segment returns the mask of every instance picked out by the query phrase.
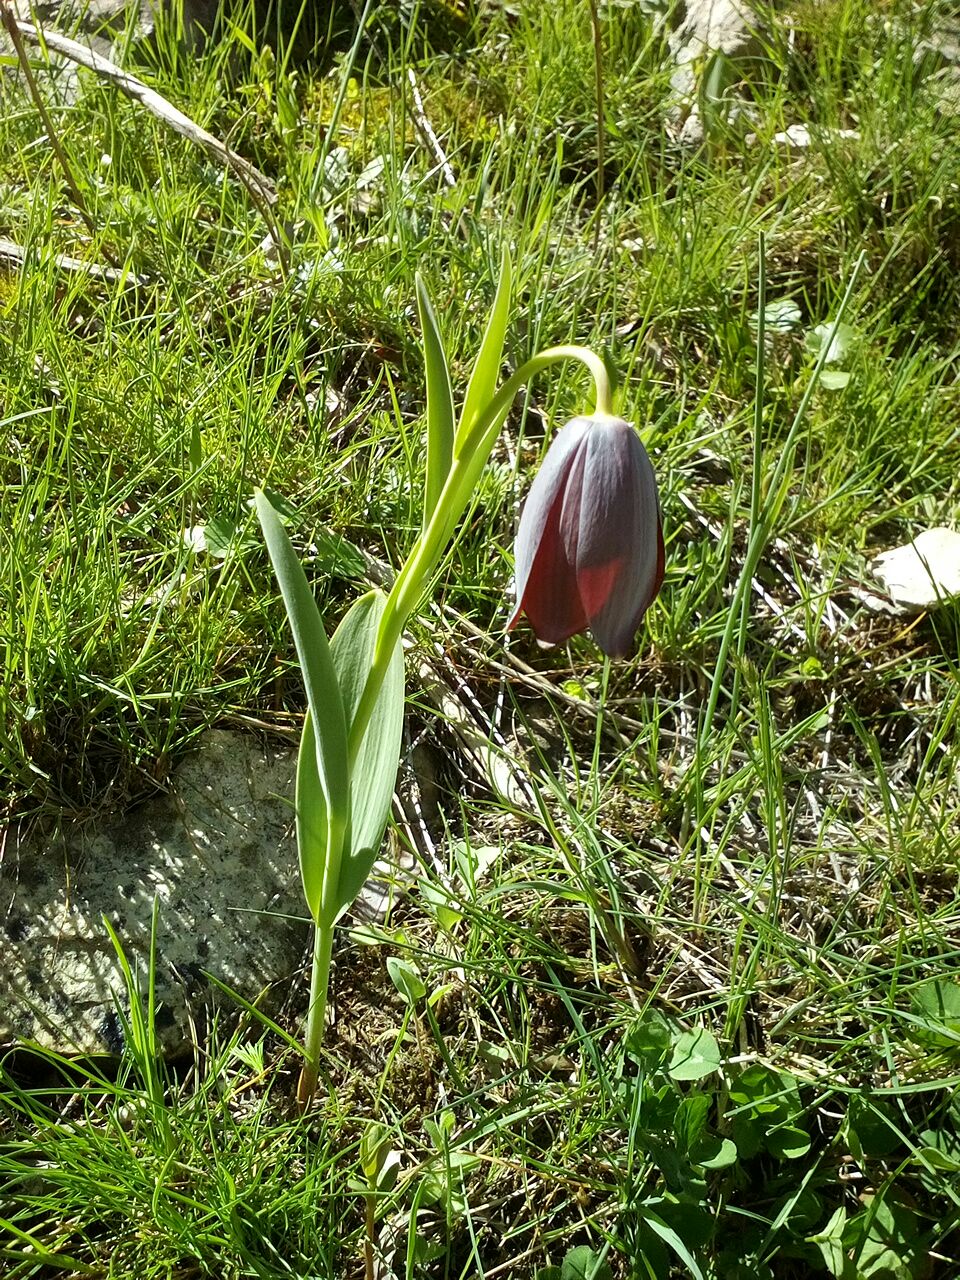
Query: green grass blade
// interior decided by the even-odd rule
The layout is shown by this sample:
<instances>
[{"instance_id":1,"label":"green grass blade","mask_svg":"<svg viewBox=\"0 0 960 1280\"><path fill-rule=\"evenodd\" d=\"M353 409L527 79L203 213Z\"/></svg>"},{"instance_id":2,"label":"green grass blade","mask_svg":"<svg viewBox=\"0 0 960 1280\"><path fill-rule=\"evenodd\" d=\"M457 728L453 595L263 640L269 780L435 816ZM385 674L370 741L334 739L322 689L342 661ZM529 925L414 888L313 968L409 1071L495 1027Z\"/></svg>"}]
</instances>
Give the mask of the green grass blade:
<instances>
[{"instance_id":1,"label":"green grass blade","mask_svg":"<svg viewBox=\"0 0 960 1280\"><path fill-rule=\"evenodd\" d=\"M332 916L327 917L327 899L325 894L324 917L333 919L354 901L379 854L394 792L402 736L404 705L404 672L402 646L396 644L356 758L351 777L351 831L336 886L330 885ZM343 618L330 644L340 684L348 724L360 699L374 656L377 634L386 599L381 591L372 591L360 598Z\"/></svg>"},{"instance_id":2,"label":"green grass blade","mask_svg":"<svg viewBox=\"0 0 960 1280\"><path fill-rule=\"evenodd\" d=\"M418 308L423 337L425 364L427 412L427 452L423 523L425 529L435 508L448 473L452 458L455 416L452 390L446 353L434 310L424 281L418 275L416 281Z\"/></svg>"},{"instance_id":3,"label":"green grass blade","mask_svg":"<svg viewBox=\"0 0 960 1280\"><path fill-rule=\"evenodd\" d=\"M339 683L319 610L303 570L277 514L264 494L258 490L255 495L257 511L287 612L306 687L310 719L304 730L304 740L313 739L316 774L302 749L298 770L297 805L301 863L305 895L311 912L316 920L324 884L329 876L336 876L349 821L349 788L345 718Z\"/></svg>"},{"instance_id":4,"label":"green grass blade","mask_svg":"<svg viewBox=\"0 0 960 1280\"><path fill-rule=\"evenodd\" d=\"M512 286L512 265L506 249L503 255L497 289L480 349L470 378L454 443L454 455L458 455L464 440L486 404L492 399L498 382L509 314Z\"/></svg>"},{"instance_id":5,"label":"green grass blade","mask_svg":"<svg viewBox=\"0 0 960 1280\"><path fill-rule=\"evenodd\" d=\"M70 1271L80 1275L95 1275L103 1272L67 1254L52 1251L34 1234L21 1228L6 1218L0 1216L0 1229L6 1232L14 1239L22 1242L25 1247L22 1251L13 1249L6 1246L0 1248L0 1255L8 1260L31 1265L31 1269L36 1275L35 1266L39 1264L62 1271Z\"/></svg>"},{"instance_id":6,"label":"green grass blade","mask_svg":"<svg viewBox=\"0 0 960 1280\"><path fill-rule=\"evenodd\" d=\"M672 1249L687 1268L690 1275L696 1280L704 1280L704 1273L680 1236L663 1218L644 1205L640 1207L642 1219L652 1232L658 1236Z\"/></svg>"}]
</instances>

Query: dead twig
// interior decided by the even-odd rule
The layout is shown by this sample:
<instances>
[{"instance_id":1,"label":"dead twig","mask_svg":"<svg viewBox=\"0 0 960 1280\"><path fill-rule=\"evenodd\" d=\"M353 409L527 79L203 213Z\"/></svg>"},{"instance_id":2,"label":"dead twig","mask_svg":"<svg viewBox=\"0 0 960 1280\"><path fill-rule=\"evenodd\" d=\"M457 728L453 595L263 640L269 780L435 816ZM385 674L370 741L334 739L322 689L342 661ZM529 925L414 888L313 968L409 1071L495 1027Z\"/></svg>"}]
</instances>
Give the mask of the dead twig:
<instances>
[{"instance_id":1,"label":"dead twig","mask_svg":"<svg viewBox=\"0 0 960 1280\"><path fill-rule=\"evenodd\" d=\"M453 188L457 185L456 177L426 113L416 77L412 69L408 69L408 79L411 89L413 108L412 114L416 128L435 161L448 187Z\"/></svg>"},{"instance_id":2,"label":"dead twig","mask_svg":"<svg viewBox=\"0 0 960 1280\"><path fill-rule=\"evenodd\" d=\"M73 174L72 168L55 126L47 110L35 78L21 38L21 31L25 25L17 21L8 5L0 0L0 18L12 42L28 91L41 118L48 139L62 171L76 208L91 235L96 235L96 225L89 211L83 194ZM104 246L103 251L116 269L120 266Z\"/></svg>"},{"instance_id":3,"label":"dead twig","mask_svg":"<svg viewBox=\"0 0 960 1280\"><path fill-rule=\"evenodd\" d=\"M83 274L95 280L105 283L120 283L130 286L143 287L148 283L147 278L118 266L106 266L74 257L64 253L57 253L52 257L58 269L71 273ZM30 250L5 237L0 237L0 264L8 264L20 267L30 258Z\"/></svg>"},{"instance_id":4,"label":"dead twig","mask_svg":"<svg viewBox=\"0 0 960 1280\"><path fill-rule=\"evenodd\" d=\"M145 108L181 136L198 146L235 175L247 191L266 224L277 248L282 269L286 274L289 249L288 238L272 210L277 198L274 183L255 166L196 123L148 85L104 56L67 37L43 30L30 23L14 19L4 5L0 5L8 30L13 30L98 75Z\"/></svg>"}]
</instances>

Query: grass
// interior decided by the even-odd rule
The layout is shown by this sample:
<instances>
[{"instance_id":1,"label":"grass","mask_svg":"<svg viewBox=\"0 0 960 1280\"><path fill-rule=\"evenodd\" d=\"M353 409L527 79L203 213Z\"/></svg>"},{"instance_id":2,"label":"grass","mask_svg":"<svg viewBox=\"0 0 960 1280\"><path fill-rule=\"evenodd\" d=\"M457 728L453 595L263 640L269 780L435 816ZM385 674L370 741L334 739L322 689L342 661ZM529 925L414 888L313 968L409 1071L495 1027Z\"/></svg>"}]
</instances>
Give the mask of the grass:
<instances>
[{"instance_id":1,"label":"grass","mask_svg":"<svg viewBox=\"0 0 960 1280\"><path fill-rule=\"evenodd\" d=\"M622 413L637 423L658 466L668 547L666 584L632 661L605 669L587 638L544 654L524 630L503 636L517 505L550 424L583 409L580 375L540 380L513 414L430 608L411 630L417 654L444 660L449 715L410 679L409 736L437 777L423 870L385 927L341 936L325 1099L305 1121L292 1106L302 989L273 1030L251 1019L215 1028L187 1063L159 1065L141 1024L119 1065L8 1057L0 1080L0 1242L5 1276L300 1277L360 1274L367 1250L380 1276L920 1277L957 1275L960 1244L958 745L958 606L911 619L870 612L853 590L874 553L958 518L957 234L960 149L942 63L928 43L947 10L849 0L791 5L768 20L762 61L744 63L740 113L710 108L702 147L680 146L664 32L645 5L603 7L606 197L597 209L594 48L587 5L560 1L462 16L439 5L400 17L372 6L361 40L340 32L312 67L260 49L241 18L229 41L185 55L169 33L125 53L141 77L276 181L279 219L295 228L286 276L261 246L267 230L239 183L110 86L83 72L71 83L35 71L96 232L90 235L46 143L39 115L6 73L0 82L0 233L29 249L26 268L0 274L1 559L0 778L9 820L45 824L102 817L151 793L209 724L291 724L304 706L281 605L249 508L258 483L284 499L330 626L354 598L368 561L398 565L418 528L424 377L413 318L417 270L429 281L460 376L476 349L504 243L517 264L509 363L555 341L608 347L621 372ZM813 330L836 320L846 295L845 388L814 382ZM104 284L57 266L54 253L125 266L141 283ZM409 73L456 181L449 184L419 120ZM768 321L759 387L756 374L762 273ZM804 149L775 140L797 123L811 131ZM789 302L794 320L777 328L773 307Z\"/></svg>"}]
</instances>

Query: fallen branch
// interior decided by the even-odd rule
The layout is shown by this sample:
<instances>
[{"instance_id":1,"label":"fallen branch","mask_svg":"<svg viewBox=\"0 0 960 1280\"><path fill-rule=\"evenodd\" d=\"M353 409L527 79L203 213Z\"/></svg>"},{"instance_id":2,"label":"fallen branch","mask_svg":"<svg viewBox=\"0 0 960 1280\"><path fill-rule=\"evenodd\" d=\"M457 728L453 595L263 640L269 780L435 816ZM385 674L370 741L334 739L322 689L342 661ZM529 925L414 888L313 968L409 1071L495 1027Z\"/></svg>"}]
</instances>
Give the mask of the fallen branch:
<instances>
[{"instance_id":1,"label":"fallen branch","mask_svg":"<svg viewBox=\"0 0 960 1280\"><path fill-rule=\"evenodd\" d=\"M56 156L74 201L75 206L91 234L96 234L96 226L87 206L84 196L74 176L70 162L42 98L21 40L21 26L7 3L0 2L0 21L7 32L13 45L28 92L40 116L49 142Z\"/></svg>"},{"instance_id":2,"label":"fallen branch","mask_svg":"<svg viewBox=\"0 0 960 1280\"><path fill-rule=\"evenodd\" d=\"M415 74L412 69L408 69L408 80L412 91L414 123L426 146L431 153L448 187L452 188L456 187L457 181L451 165L427 116Z\"/></svg>"},{"instance_id":3,"label":"fallen branch","mask_svg":"<svg viewBox=\"0 0 960 1280\"><path fill-rule=\"evenodd\" d=\"M78 42L56 33L45 31L28 22L13 20L20 34L100 76L145 108L181 136L196 144L219 163L231 170L245 188L267 225L274 241L280 250L286 245L286 239L273 212L277 197L274 184L259 169L200 126L145 83L107 58Z\"/></svg>"},{"instance_id":4,"label":"fallen branch","mask_svg":"<svg viewBox=\"0 0 960 1280\"><path fill-rule=\"evenodd\" d=\"M122 283L130 286L143 287L148 283L147 278L121 267L104 265L77 258L64 253L55 253L52 258L59 269L67 272L82 274L103 283ZM21 267L31 255L30 250L5 237L0 237L0 264Z\"/></svg>"}]
</instances>

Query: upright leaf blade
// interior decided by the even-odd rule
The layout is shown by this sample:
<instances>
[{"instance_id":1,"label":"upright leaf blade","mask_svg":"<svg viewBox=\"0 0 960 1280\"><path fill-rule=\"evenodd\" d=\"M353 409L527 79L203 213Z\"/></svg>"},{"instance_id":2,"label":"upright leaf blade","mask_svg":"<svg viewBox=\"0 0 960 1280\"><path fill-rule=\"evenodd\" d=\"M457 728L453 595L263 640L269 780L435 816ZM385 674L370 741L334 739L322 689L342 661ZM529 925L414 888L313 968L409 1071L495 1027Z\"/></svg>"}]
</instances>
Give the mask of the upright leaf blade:
<instances>
[{"instance_id":1,"label":"upright leaf blade","mask_svg":"<svg viewBox=\"0 0 960 1280\"><path fill-rule=\"evenodd\" d=\"M638 1207L643 1222L672 1249L687 1268L690 1275L696 1280L705 1280L703 1272L688 1248L675 1229L645 1203Z\"/></svg>"},{"instance_id":2,"label":"upright leaf blade","mask_svg":"<svg viewBox=\"0 0 960 1280\"><path fill-rule=\"evenodd\" d=\"M349 790L346 723L339 682L320 613L300 563L276 512L260 490L255 495L257 512L286 608L307 692L309 715L302 740L297 782L298 836L305 895L314 920L318 919L322 886L332 876L337 877L349 820ZM308 756L311 737L313 745L312 761L304 758L304 741Z\"/></svg>"},{"instance_id":3,"label":"upright leaf blade","mask_svg":"<svg viewBox=\"0 0 960 1280\"><path fill-rule=\"evenodd\" d=\"M295 807L298 854L304 895L314 922L320 924L323 898L324 881L330 869L330 829L328 808L318 766L318 750L312 715L308 708L304 721L297 762ZM338 875L342 854L341 850L334 869Z\"/></svg>"},{"instance_id":4,"label":"upright leaf blade","mask_svg":"<svg viewBox=\"0 0 960 1280\"><path fill-rule=\"evenodd\" d=\"M512 284L512 269L508 254L504 250L497 289L480 349L470 378L454 443L454 455L458 457L464 440L485 407L493 398L499 378L509 313Z\"/></svg>"},{"instance_id":5,"label":"upright leaf blade","mask_svg":"<svg viewBox=\"0 0 960 1280\"><path fill-rule=\"evenodd\" d=\"M324 911L331 910L330 920L341 914L357 897L379 853L390 810L398 766L403 725L404 699L404 674L402 650L399 642L391 655L381 688L353 766L350 785L351 833L340 867L338 884L330 886L330 898L325 897ZM359 599L343 618L330 644L341 690L346 722L349 727L373 662L378 628L387 598L379 591L371 591Z\"/></svg>"},{"instance_id":6,"label":"upright leaf blade","mask_svg":"<svg viewBox=\"0 0 960 1280\"><path fill-rule=\"evenodd\" d=\"M455 419L452 388L444 345L430 298L424 281L417 275L416 284L419 315L422 329L425 363L427 407L427 451L423 522L423 528L427 526L435 508L450 468L452 458Z\"/></svg>"}]
</instances>

